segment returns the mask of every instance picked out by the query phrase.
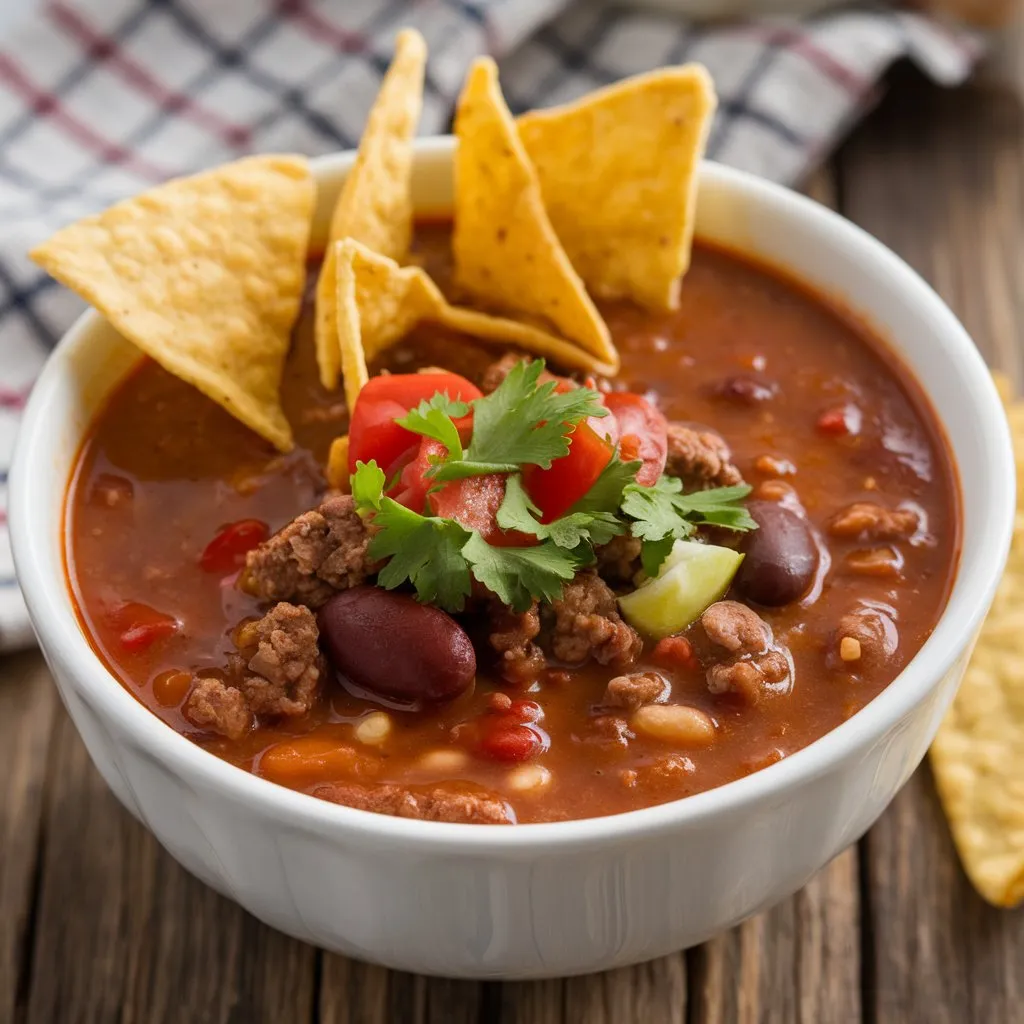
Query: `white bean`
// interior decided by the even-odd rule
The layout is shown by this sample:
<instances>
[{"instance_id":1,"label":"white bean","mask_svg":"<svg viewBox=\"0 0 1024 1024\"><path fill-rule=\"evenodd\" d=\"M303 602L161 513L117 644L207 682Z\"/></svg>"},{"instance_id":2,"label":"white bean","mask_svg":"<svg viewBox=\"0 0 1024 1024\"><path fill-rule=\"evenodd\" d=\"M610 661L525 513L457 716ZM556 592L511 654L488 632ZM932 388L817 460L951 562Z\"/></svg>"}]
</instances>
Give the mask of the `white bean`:
<instances>
[{"instance_id":1,"label":"white bean","mask_svg":"<svg viewBox=\"0 0 1024 1024\"><path fill-rule=\"evenodd\" d=\"M704 746L715 740L715 724L708 715L696 708L684 705L652 705L641 706L632 716L631 724L635 731L655 739L685 746Z\"/></svg>"}]
</instances>

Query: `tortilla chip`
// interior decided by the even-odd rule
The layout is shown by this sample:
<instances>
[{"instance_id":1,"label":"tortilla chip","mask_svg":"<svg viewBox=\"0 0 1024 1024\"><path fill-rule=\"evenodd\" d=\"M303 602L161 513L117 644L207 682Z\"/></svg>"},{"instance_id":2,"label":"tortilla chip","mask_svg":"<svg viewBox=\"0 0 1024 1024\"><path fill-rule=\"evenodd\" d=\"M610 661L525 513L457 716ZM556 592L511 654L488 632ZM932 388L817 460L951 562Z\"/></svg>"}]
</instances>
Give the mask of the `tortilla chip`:
<instances>
[{"instance_id":1,"label":"tortilla chip","mask_svg":"<svg viewBox=\"0 0 1024 1024\"><path fill-rule=\"evenodd\" d=\"M597 374L614 373L611 366L599 362L576 346L525 324L450 305L428 274L418 266L402 267L349 238L334 245L337 277L338 339L341 353L346 399L349 409L353 409L360 390L369 378L366 363L409 333L419 322L432 321L485 342L493 342L504 347L513 346L563 365Z\"/></svg>"},{"instance_id":2,"label":"tortilla chip","mask_svg":"<svg viewBox=\"0 0 1024 1024\"><path fill-rule=\"evenodd\" d=\"M341 357L337 343L335 275L332 243L349 236L382 255L404 263L412 237L413 211L411 194L412 144L421 112L426 46L421 34L408 28L397 35L394 58L371 110L354 164L343 186L333 214L328 243L316 290L315 343L321 382L328 389L336 388Z\"/></svg>"},{"instance_id":3,"label":"tortilla chip","mask_svg":"<svg viewBox=\"0 0 1024 1024\"><path fill-rule=\"evenodd\" d=\"M350 493L350 475L348 463L349 457L349 435L342 435L333 441L329 450L326 470L325 474L329 487L342 493Z\"/></svg>"},{"instance_id":4,"label":"tortilla chip","mask_svg":"<svg viewBox=\"0 0 1024 1024\"><path fill-rule=\"evenodd\" d=\"M562 247L545 210L536 173L517 134L515 124L501 95L494 61L482 57L474 62L459 100L455 123L458 145L455 158L455 202L453 249L456 284L483 304L518 317L525 316L553 326L560 335L578 345L598 361L618 369L619 358L607 328Z\"/></svg>"},{"instance_id":5,"label":"tortilla chip","mask_svg":"<svg viewBox=\"0 0 1024 1024\"><path fill-rule=\"evenodd\" d=\"M29 254L39 265L98 309L122 334L171 373L194 386L284 452L293 446L291 429L280 406L279 389L284 361L304 290L306 257L316 189L305 157L279 155L246 158L194 176L174 180L64 228Z\"/></svg>"},{"instance_id":6,"label":"tortilla chip","mask_svg":"<svg viewBox=\"0 0 1024 1024\"><path fill-rule=\"evenodd\" d=\"M1024 901L1024 492L1019 488L1024 481L1024 402L1013 402L1007 406L1016 455L1018 487L1018 509L1008 564L990 612L982 628L959 691L932 745L930 757L937 788L966 873L979 893L992 904L1009 908ZM1009 401L1008 385L1004 381L999 389Z\"/></svg>"},{"instance_id":7,"label":"tortilla chip","mask_svg":"<svg viewBox=\"0 0 1024 1024\"><path fill-rule=\"evenodd\" d=\"M688 65L652 71L596 91L572 104L525 114L517 120L517 130L539 177L547 214L572 264L592 294L605 299L629 299L653 309L677 309L680 281L690 262L699 168L716 105L713 83L703 65Z\"/></svg>"}]
</instances>

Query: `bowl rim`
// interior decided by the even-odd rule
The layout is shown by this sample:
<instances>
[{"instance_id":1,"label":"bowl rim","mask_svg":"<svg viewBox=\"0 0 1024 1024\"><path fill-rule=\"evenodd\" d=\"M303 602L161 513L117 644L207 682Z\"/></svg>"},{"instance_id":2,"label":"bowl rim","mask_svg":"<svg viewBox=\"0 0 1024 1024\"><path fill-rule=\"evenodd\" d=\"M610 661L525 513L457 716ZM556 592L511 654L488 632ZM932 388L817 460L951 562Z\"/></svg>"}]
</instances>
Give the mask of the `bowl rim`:
<instances>
[{"instance_id":1,"label":"bowl rim","mask_svg":"<svg viewBox=\"0 0 1024 1024\"><path fill-rule=\"evenodd\" d=\"M961 560L945 609L922 648L882 692L845 722L776 763L721 786L663 804L600 817L507 826L433 822L394 817L334 804L287 788L241 770L198 746L154 715L111 674L94 651L78 621L65 571L55 580L40 563L40 551L53 542L54 516L35 514L32 501L32 465L52 465L52 445L42 424L57 408L51 399L68 369L66 355L103 321L95 310L86 310L64 335L47 360L25 409L10 474L10 531L18 575L43 652L63 664L91 707L173 774L239 802L280 825L315 830L332 837L375 845L397 840L433 851L473 856L523 856L544 849L568 850L633 842L642 836L705 826L808 783L871 746L924 699L971 644L995 592L1008 551L1015 509L1014 460L1007 422L990 373L965 329L931 287L897 255L857 226L813 200L748 173L705 160L701 178L739 193L756 205L768 204L784 217L816 220L861 261L873 262L914 303L926 307L956 352L955 363L967 394L975 395L979 421L993 468L987 494L961 496L961 509L971 500L987 501L989 518L974 572L968 574ZM350 167L355 151L344 151L310 160L318 182ZM416 158L454 152L451 135L416 139ZM55 518L64 565L64 501Z\"/></svg>"}]
</instances>

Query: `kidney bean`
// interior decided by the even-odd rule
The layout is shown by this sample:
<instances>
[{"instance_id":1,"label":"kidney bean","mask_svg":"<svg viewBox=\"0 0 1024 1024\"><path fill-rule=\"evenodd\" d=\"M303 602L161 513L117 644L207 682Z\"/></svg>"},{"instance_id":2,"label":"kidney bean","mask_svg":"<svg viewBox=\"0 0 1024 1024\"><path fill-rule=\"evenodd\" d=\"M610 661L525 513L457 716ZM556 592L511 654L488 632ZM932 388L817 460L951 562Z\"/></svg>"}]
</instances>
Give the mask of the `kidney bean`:
<instances>
[{"instance_id":1,"label":"kidney bean","mask_svg":"<svg viewBox=\"0 0 1024 1024\"><path fill-rule=\"evenodd\" d=\"M321 638L335 667L359 687L388 697L406 700L447 701L459 696L473 683L476 672L476 658L470 638L451 617L439 609L416 602L412 597L371 586L359 586L335 595L320 610L318 618Z\"/></svg>"},{"instance_id":2,"label":"kidney bean","mask_svg":"<svg viewBox=\"0 0 1024 1024\"><path fill-rule=\"evenodd\" d=\"M542 739L535 731L524 725L507 725L503 724L485 731L480 739L479 744L480 753L492 760L504 762L517 762L527 760L542 748Z\"/></svg>"},{"instance_id":3,"label":"kidney bean","mask_svg":"<svg viewBox=\"0 0 1024 1024\"><path fill-rule=\"evenodd\" d=\"M766 501L750 501L746 507L760 528L747 534L741 547L745 556L735 580L736 587L743 596L762 605L781 606L797 599L811 586L818 563L819 553L806 523L801 516L776 502Z\"/></svg>"},{"instance_id":4,"label":"kidney bean","mask_svg":"<svg viewBox=\"0 0 1024 1024\"><path fill-rule=\"evenodd\" d=\"M756 405L769 400L773 398L777 392L777 385L773 382L748 376L739 375L730 377L721 382L716 389L717 396L725 400L741 405Z\"/></svg>"}]
</instances>

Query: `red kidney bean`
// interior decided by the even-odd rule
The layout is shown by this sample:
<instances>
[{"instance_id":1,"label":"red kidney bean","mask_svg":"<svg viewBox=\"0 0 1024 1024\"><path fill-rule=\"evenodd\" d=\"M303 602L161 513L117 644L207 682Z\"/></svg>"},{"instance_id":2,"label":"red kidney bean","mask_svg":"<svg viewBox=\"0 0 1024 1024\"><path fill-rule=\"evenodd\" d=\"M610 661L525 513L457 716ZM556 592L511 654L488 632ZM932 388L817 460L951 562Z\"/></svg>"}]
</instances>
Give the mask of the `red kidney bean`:
<instances>
[{"instance_id":1,"label":"red kidney bean","mask_svg":"<svg viewBox=\"0 0 1024 1024\"><path fill-rule=\"evenodd\" d=\"M502 724L488 730L484 733L479 742L480 753L492 760L504 762L516 762L528 760L543 747L541 738L535 731L524 725L512 724Z\"/></svg>"},{"instance_id":2,"label":"red kidney bean","mask_svg":"<svg viewBox=\"0 0 1024 1024\"><path fill-rule=\"evenodd\" d=\"M466 691L473 682L476 674L476 656L468 635L449 615L437 608L417 603L412 597L371 586L360 586L337 594L324 605L318 616L321 637L333 665L359 687L391 698L437 702L451 700Z\"/></svg>"},{"instance_id":3,"label":"red kidney bean","mask_svg":"<svg viewBox=\"0 0 1024 1024\"><path fill-rule=\"evenodd\" d=\"M747 534L740 549L746 555L735 579L736 588L743 596L762 605L781 606L797 599L805 593L812 583L818 564L819 554L807 524L801 516L776 502L766 501L750 501L746 507L760 528Z\"/></svg>"},{"instance_id":4,"label":"red kidney bean","mask_svg":"<svg viewBox=\"0 0 1024 1024\"><path fill-rule=\"evenodd\" d=\"M740 375L727 378L719 384L716 390L717 396L725 400L741 405L755 405L768 401L774 397L777 392L777 386L774 382L749 376Z\"/></svg>"}]
</instances>

